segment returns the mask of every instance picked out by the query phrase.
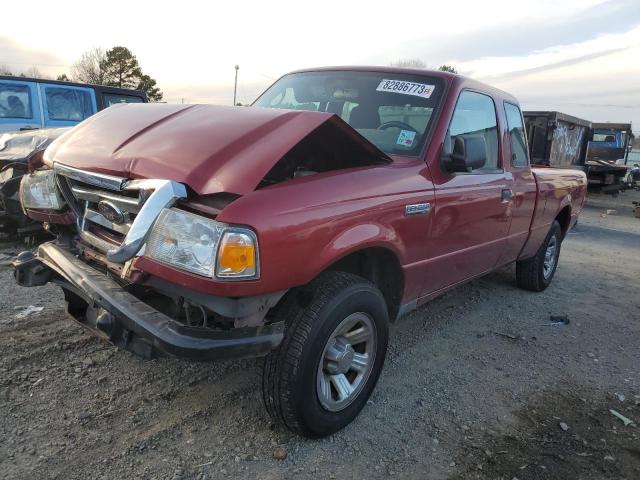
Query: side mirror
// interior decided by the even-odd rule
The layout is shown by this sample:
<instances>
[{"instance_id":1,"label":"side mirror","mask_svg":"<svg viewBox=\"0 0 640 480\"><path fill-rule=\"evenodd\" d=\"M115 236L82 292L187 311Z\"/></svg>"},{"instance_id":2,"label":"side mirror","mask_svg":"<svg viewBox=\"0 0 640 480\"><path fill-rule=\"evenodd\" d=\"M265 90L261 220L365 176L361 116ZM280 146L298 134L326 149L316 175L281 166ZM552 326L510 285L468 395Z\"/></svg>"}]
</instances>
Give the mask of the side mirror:
<instances>
[{"instance_id":1,"label":"side mirror","mask_svg":"<svg viewBox=\"0 0 640 480\"><path fill-rule=\"evenodd\" d=\"M442 159L443 168L447 171L452 173L459 172L468 172L482 167L486 164L487 156L486 143L484 137L479 135L471 136L457 136L453 138L453 150L450 154L444 153Z\"/></svg>"}]
</instances>

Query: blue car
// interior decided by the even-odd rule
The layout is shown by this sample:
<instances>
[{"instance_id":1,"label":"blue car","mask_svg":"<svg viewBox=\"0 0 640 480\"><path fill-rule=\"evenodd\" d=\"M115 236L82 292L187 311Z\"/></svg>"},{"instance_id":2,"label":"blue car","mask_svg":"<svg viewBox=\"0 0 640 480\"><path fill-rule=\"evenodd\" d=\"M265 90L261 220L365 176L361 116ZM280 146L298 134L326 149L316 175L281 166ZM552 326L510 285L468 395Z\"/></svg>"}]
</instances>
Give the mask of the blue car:
<instances>
[{"instance_id":1,"label":"blue car","mask_svg":"<svg viewBox=\"0 0 640 480\"><path fill-rule=\"evenodd\" d=\"M4 132L73 126L97 112L116 103L147 103L148 99L145 92L119 88L13 76L0 76L0 132Z\"/></svg>"}]
</instances>

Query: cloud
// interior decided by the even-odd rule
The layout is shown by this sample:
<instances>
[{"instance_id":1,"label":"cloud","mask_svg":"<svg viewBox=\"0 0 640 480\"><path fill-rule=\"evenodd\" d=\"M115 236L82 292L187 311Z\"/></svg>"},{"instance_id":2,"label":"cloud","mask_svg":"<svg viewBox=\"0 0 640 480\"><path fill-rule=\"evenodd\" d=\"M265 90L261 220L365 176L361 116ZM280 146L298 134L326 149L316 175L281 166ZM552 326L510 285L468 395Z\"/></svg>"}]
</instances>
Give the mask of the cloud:
<instances>
[{"instance_id":1,"label":"cloud","mask_svg":"<svg viewBox=\"0 0 640 480\"><path fill-rule=\"evenodd\" d=\"M600 36L629 30L640 24L640 8L635 0L610 0L564 16L553 17L548 14L541 18L511 21L498 27L480 28L461 34L434 37L429 35L393 46L393 51L403 51L403 58L420 58L430 64L436 65L449 62L463 62L489 56L521 56L560 45L565 45L583 42ZM508 8L502 7L500 12L506 20L510 17ZM455 14L452 14L450 21L455 23Z\"/></svg>"},{"instance_id":2,"label":"cloud","mask_svg":"<svg viewBox=\"0 0 640 480\"><path fill-rule=\"evenodd\" d=\"M165 100L172 103L184 101L186 103L207 103L227 105L233 104L233 83L215 84L171 84L163 86L164 96ZM251 104L272 82L265 78L264 80L248 82L239 81L237 93L237 102L244 104Z\"/></svg>"},{"instance_id":3,"label":"cloud","mask_svg":"<svg viewBox=\"0 0 640 480\"><path fill-rule=\"evenodd\" d=\"M44 49L35 49L9 38L0 36L0 52L2 52L0 59L0 65L9 67L13 73L18 73L25 72L35 66L42 73L53 76L67 71L69 66L67 62L60 56Z\"/></svg>"}]
</instances>

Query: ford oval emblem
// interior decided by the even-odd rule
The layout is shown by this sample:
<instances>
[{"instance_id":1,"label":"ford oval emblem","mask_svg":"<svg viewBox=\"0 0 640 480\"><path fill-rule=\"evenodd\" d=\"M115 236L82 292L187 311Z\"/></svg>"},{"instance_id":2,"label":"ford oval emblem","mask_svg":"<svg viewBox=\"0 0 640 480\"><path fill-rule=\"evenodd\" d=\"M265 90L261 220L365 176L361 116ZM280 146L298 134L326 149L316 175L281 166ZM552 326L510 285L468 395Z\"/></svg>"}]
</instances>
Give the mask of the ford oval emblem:
<instances>
[{"instance_id":1,"label":"ford oval emblem","mask_svg":"<svg viewBox=\"0 0 640 480\"><path fill-rule=\"evenodd\" d=\"M111 202L103 200L98 203L98 209L101 215L111 222L119 225L124 223L125 219L125 214L115 205Z\"/></svg>"}]
</instances>

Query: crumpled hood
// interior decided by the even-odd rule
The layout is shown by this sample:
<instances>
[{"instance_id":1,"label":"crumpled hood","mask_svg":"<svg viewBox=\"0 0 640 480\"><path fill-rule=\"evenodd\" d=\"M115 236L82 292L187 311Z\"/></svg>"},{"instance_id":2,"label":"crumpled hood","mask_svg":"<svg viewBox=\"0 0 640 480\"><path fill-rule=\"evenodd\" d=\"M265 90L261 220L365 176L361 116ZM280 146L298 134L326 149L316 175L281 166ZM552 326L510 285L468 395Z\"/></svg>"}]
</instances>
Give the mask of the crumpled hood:
<instances>
[{"instance_id":1,"label":"crumpled hood","mask_svg":"<svg viewBox=\"0 0 640 480\"><path fill-rule=\"evenodd\" d=\"M225 192L242 195L254 190L265 175L282 157L304 138L323 126L334 129L336 141L353 143L348 146L359 151L359 157L369 159L362 164L386 163L390 159L337 116L329 113L246 107L230 107L206 105L155 104L124 104L111 107L87 119L56 140L45 152L45 163L55 162L89 171L130 178L150 178L174 180L187 185L198 194Z\"/></svg>"}]
</instances>

